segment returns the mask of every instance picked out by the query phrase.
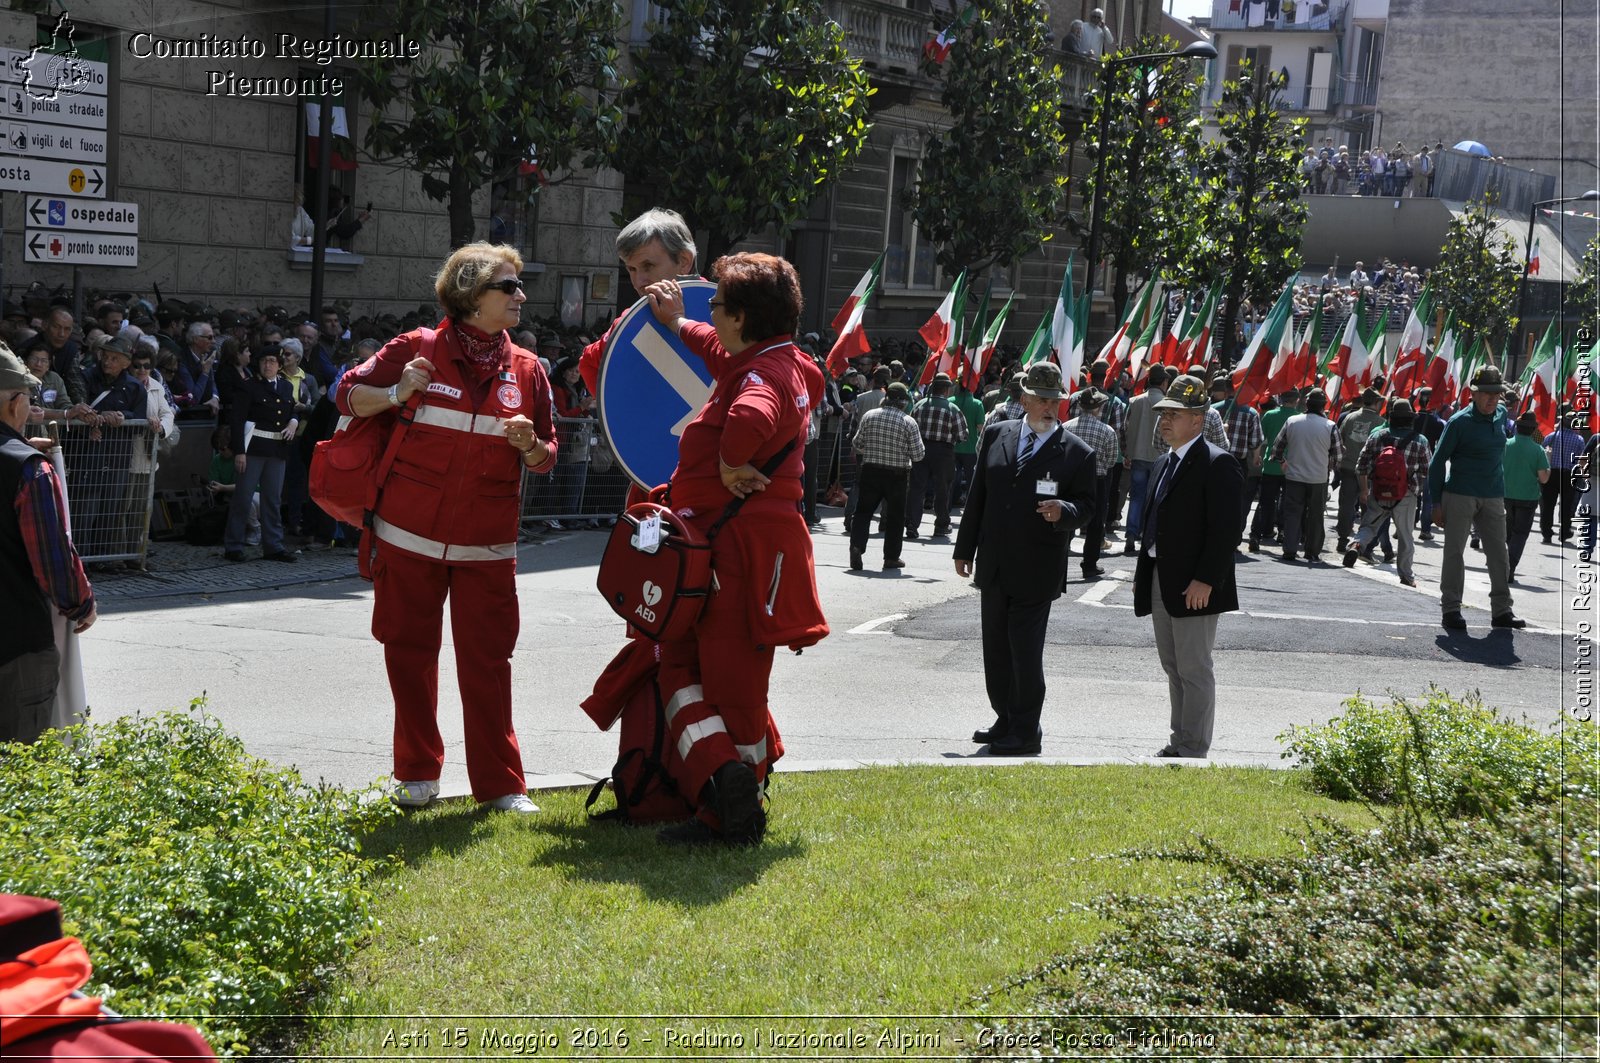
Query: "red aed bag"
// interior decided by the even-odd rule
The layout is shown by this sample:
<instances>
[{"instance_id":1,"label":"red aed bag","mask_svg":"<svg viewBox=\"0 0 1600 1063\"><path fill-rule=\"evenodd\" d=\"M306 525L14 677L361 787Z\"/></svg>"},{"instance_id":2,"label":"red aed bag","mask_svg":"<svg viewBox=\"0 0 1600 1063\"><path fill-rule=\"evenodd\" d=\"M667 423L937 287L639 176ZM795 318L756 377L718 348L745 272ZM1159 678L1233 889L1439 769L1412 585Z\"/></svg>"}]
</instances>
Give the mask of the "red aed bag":
<instances>
[{"instance_id":1,"label":"red aed bag","mask_svg":"<svg viewBox=\"0 0 1600 1063\"><path fill-rule=\"evenodd\" d=\"M649 501L630 506L614 526L600 562L597 586L609 606L635 629L656 642L682 639L693 629L708 599L712 583L711 545L667 507ZM660 541L652 552L639 548L639 526L653 516L660 519Z\"/></svg>"},{"instance_id":2,"label":"red aed bag","mask_svg":"<svg viewBox=\"0 0 1600 1063\"><path fill-rule=\"evenodd\" d=\"M310 497L328 515L338 521L359 528L365 524L366 514L375 506L379 480L377 472L394 433L395 419L391 414L370 417L342 418L346 423L328 439L316 443L309 473L308 489Z\"/></svg>"}]
</instances>

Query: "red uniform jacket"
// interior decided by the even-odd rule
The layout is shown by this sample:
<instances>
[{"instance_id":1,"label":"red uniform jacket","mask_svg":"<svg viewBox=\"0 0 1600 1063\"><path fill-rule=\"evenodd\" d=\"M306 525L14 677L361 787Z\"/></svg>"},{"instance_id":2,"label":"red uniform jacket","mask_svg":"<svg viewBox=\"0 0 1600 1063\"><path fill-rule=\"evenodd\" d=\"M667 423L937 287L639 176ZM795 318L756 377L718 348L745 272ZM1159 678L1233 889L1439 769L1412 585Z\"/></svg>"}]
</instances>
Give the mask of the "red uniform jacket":
<instances>
[{"instance_id":1,"label":"red uniform jacket","mask_svg":"<svg viewBox=\"0 0 1600 1063\"><path fill-rule=\"evenodd\" d=\"M382 490L374 525L375 536L386 544L415 555L448 562L514 560L519 521L523 461L504 436L504 420L520 413L534 422L536 436L551 448L547 462L533 471L548 472L556 460L550 384L535 355L512 344L496 369L481 380L466 360L449 322L442 322L430 359L436 367ZM398 336L366 362L343 375L335 399L341 413L350 416L349 393L357 383L387 388L398 382L407 363L423 352L422 329Z\"/></svg>"}]
</instances>

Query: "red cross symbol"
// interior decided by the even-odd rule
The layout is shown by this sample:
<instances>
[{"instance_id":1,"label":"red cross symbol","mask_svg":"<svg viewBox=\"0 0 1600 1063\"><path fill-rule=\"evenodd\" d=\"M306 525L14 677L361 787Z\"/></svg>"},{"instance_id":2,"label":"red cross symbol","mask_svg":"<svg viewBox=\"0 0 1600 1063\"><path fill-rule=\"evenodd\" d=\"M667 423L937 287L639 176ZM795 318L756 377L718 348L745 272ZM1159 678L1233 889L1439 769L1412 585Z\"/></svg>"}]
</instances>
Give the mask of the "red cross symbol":
<instances>
[{"instance_id":1,"label":"red cross symbol","mask_svg":"<svg viewBox=\"0 0 1600 1063\"><path fill-rule=\"evenodd\" d=\"M62 253L62 241L58 238L52 238L49 245L49 249L53 257L59 257Z\"/></svg>"}]
</instances>

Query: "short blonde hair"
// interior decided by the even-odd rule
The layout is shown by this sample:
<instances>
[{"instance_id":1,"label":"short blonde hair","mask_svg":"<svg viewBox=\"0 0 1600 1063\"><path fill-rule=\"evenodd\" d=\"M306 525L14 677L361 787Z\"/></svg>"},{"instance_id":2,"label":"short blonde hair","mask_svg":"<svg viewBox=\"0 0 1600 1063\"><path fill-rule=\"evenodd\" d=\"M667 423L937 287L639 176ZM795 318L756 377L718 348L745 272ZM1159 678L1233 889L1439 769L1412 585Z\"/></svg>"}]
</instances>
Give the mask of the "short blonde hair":
<instances>
[{"instance_id":1,"label":"short blonde hair","mask_svg":"<svg viewBox=\"0 0 1600 1063\"><path fill-rule=\"evenodd\" d=\"M487 288L502 265L510 264L519 275L524 264L520 254L511 246L480 241L467 244L455 250L444 263L435 278L435 290L438 303L450 318L466 320L471 317Z\"/></svg>"}]
</instances>

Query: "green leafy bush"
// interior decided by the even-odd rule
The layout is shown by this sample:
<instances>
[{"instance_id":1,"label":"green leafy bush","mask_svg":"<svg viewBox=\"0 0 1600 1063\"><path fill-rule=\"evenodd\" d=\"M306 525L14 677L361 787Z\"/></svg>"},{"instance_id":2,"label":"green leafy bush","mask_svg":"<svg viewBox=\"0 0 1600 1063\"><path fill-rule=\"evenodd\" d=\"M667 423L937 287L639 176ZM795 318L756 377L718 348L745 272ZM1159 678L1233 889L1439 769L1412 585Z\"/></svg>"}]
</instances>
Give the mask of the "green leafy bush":
<instances>
[{"instance_id":1,"label":"green leafy bush","mask_svg":"<svg viewBox=\"0 0 1600 1063\"><path fill-rule=\"evenodd\" d=\"M255 758L211 716L175 712L53 732L31 746L0 746L0 891L52 897L61 903L68 933L82 938L96 967L90 991L124 1014L190 1016L220 1051L238 1053L305 1002L324 976L375 930L373 879L388 866L360 854L360 836L394 813L387 802L365 800L370 795L307 785L296 772Z\"/></svg>"},{"instance_id":2,"label":"green leafy bush","mask_svg":"<svg viewBox=\"0 0 1600 1063\"><path fill-rule=\"evenodd\" d=\"M1432 686L1419 702L1396 694L1384 705L1358 695L1344 701L1344 713L1320 726L1291 728L1279 737L1286 747L1284 757L1296 757L1317 789L1341 801L1359 799L1382 804L1413 804L1441 816L1473 815L1534 800L1548 800L1559 791L1563 777L1585 787L1592 783L1596 761L1596 730L1593 724L1568 721L1563 732L1541 732L1485 707L1476 693L1458 699Z\"/></svg>"}]
</instances>

